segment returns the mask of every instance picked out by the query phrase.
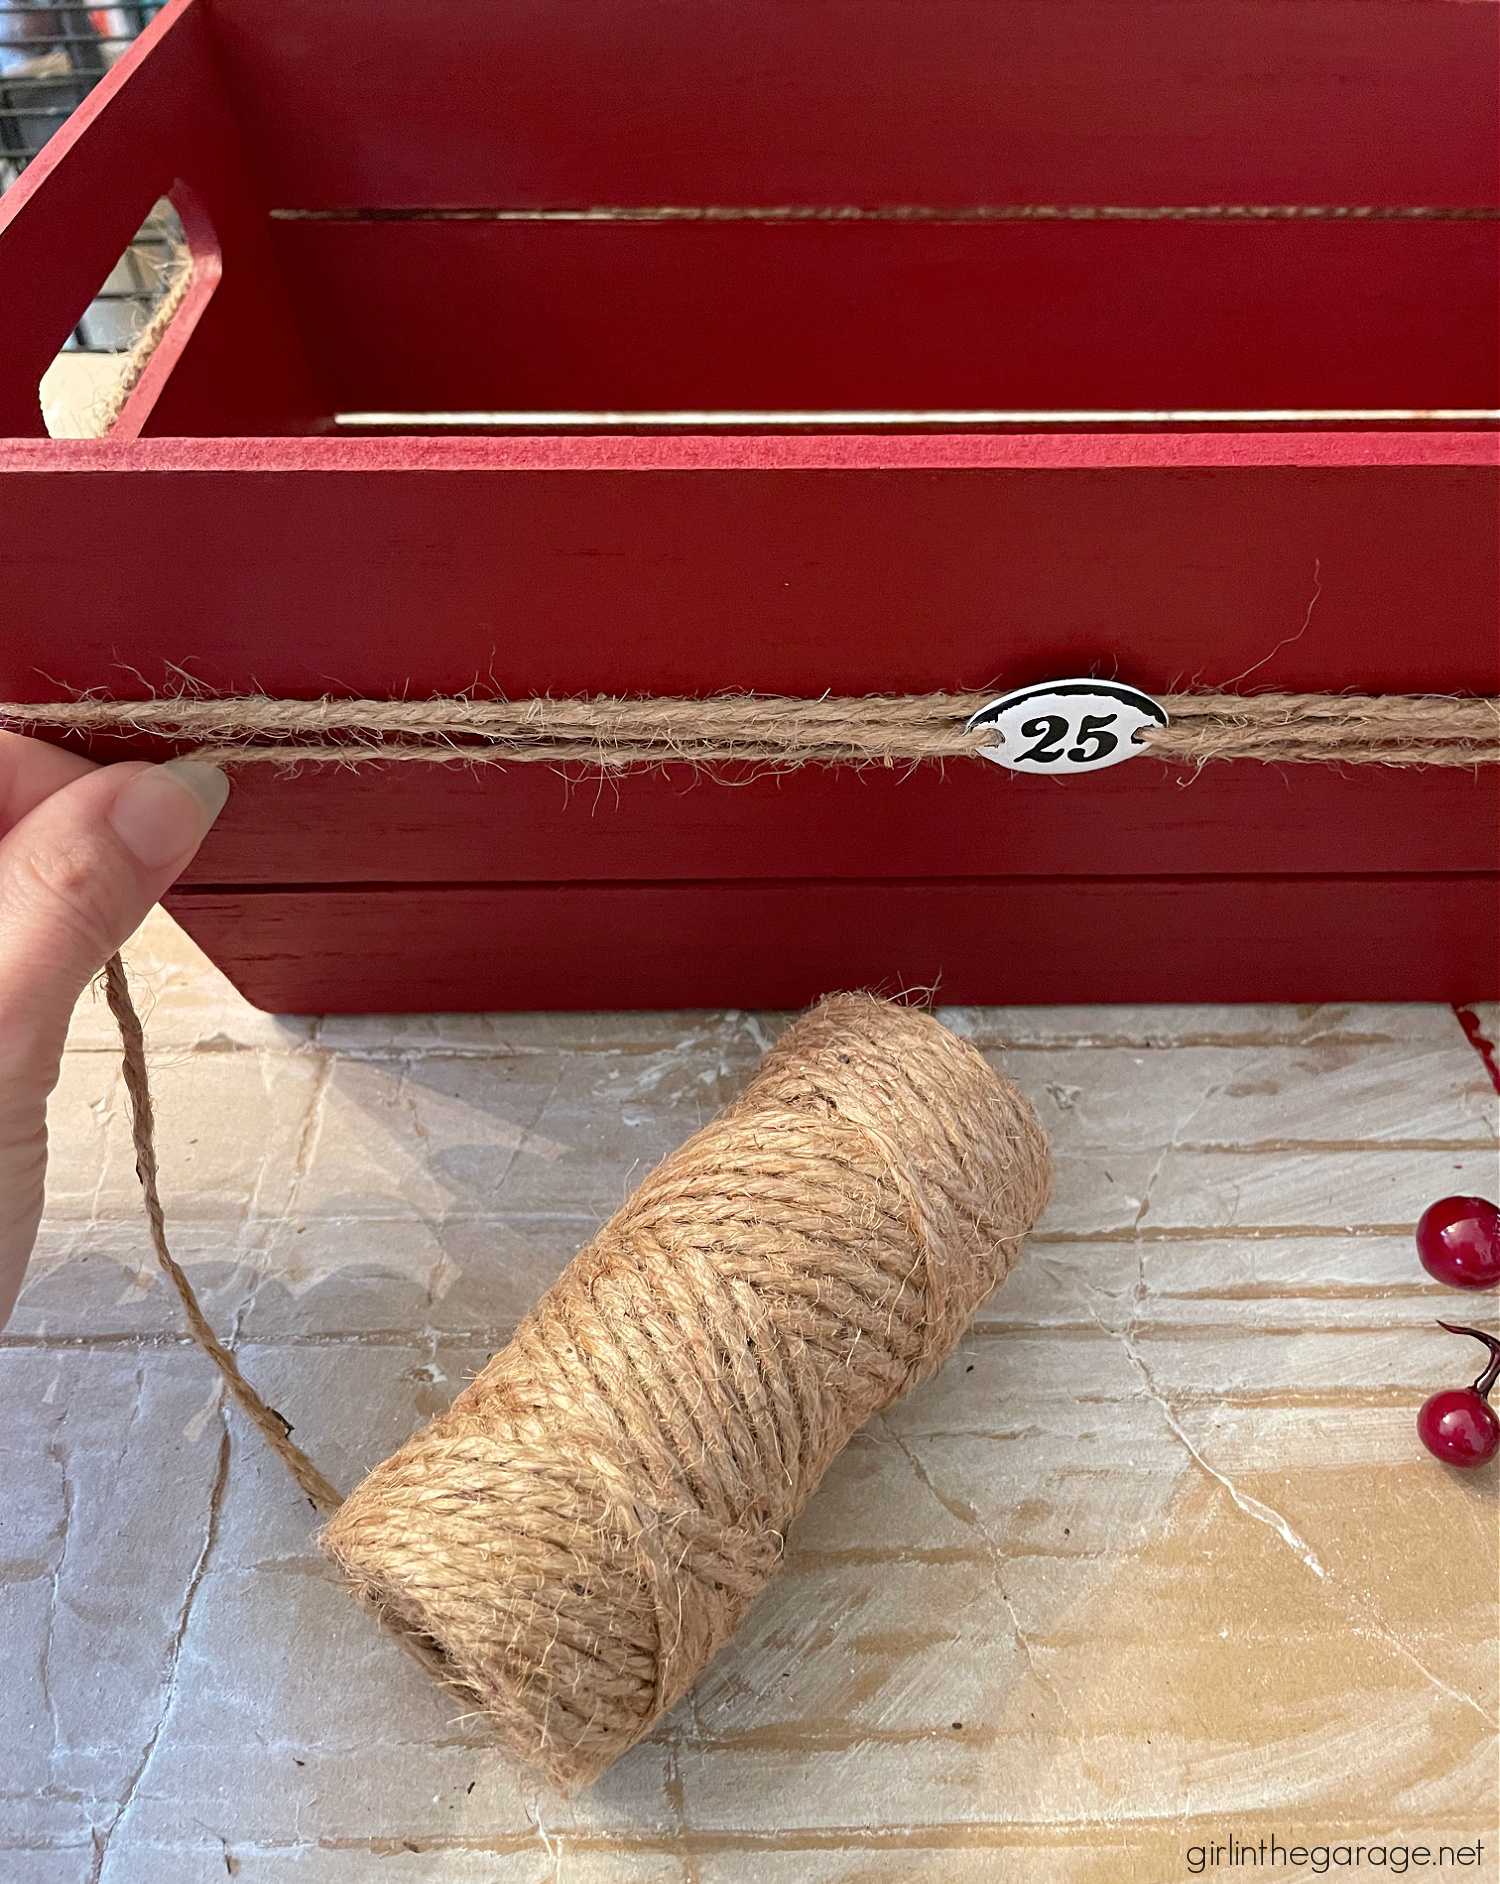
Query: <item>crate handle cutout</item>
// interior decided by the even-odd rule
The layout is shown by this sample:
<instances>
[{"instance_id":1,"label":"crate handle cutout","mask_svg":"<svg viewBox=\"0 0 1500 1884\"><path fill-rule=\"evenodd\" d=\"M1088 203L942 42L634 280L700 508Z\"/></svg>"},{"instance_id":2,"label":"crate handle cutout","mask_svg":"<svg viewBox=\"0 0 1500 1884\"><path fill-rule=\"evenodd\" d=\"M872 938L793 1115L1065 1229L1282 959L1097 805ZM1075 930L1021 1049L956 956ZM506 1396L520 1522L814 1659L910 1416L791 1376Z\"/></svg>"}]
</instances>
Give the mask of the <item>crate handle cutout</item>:
<instances>
[{"instance_id":1,"label":"crate handle cutout","mask_svg":"<svg viewBox=\"0 0 1500 1884\"><path fill-rule=\"evenodd\" d=\"M136 438L222 277L222 256L213 226L195 193L179 179L153 206L76 326L70 345L61 350L41 378L38 391L47 432L54 438Z\"/></svg>"}]
</instances>

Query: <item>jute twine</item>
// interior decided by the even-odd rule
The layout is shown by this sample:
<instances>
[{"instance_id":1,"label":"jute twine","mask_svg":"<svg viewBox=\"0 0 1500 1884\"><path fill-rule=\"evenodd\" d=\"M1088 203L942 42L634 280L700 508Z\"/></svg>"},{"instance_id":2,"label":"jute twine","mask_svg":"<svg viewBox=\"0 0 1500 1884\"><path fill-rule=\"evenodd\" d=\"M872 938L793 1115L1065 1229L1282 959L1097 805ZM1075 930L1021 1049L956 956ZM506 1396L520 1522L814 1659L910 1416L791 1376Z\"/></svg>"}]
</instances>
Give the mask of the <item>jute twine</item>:
<instances>
[{"instance_id":1,"label":"jute twine","mask_svg":"<svg viewBox=\"0 0 1500 1884\"><path fill-rule=\"evenodd\" d=\"M1024 1097L926 1013L859 994L830 996L781 1037L742 1096L649 1175L457 1400L342 1501L214 1337L164 1239L141 1029L117 956L107 967L107 998L121 1026L137 1156L154 1249L182 1299L195 1337L317 1509L335 1512L320 1541L354 1591L438 1679L486 1717L513 1751L566 1791L595 1779L670 1708L730 1637L782 1558L788 1527L858 1427L900 1397L947 1356L986 1294L1006 1275L1047 1199L1052 1169L1045 1139Z\"/></svg>"},{"instance_id":2,"label":"jute twine","mask_svg":"<svg viewBox=\"0 0 1500 1884\"><path fill-rule=\"evenodd\" d=\"M105 436L112 430L141 379L153 355L185 300L192 281L191 259L184 250L173 257L175 271L169 286L125 356L121 371L114 385L89 415L91 436Z\"/></svg>"},{"instance_id":3,"label":"jute twine","mask_svg":"<svg viewBox=\"0 0 1500 1884\"><path fill-rule=\"evenodd\" d=\"M180 1297L191 1334L215 1363L231 1394L283 1462L316 1509L329 1513L340 1505L340 1495L302 1450L290 1441L291 1426L281 1414L269 1406L244 1377L233 1354L218 1340L202 1311L188 1278L169 1251L159 1193L154 1121L141 1022L131 999L123 962L117 952L105 965L104 984L107 1003L120 1031L123 1051L123 1075L131 1117L137 1176L141 1185L149 1233L158 1262Z\"/></svg>"},{"instance_id":4,"label":"jute twine","mask_svg":"<svg viewBox=\"0 0 1500 1884\"><path fill-rule=\"evenodd\" d=\"M140 733L193 743L179 755L223 765L405 762L485 764L576 763L607 770L674 763L750 762L784 768L970 758L997 738L993 728L966 729L966 720L995 696L976 692L807 699L766 695L488 699L449 697L419 701L276 699L260 695L0 704L0 725L59 732ZM1139 735L1154 757L1193 764L1222 759L1411 766L1474 766L1500 763L1500 699L1449 696L1207 693L1162 695L1170 723Z\"/></svg>"}]
</instances>

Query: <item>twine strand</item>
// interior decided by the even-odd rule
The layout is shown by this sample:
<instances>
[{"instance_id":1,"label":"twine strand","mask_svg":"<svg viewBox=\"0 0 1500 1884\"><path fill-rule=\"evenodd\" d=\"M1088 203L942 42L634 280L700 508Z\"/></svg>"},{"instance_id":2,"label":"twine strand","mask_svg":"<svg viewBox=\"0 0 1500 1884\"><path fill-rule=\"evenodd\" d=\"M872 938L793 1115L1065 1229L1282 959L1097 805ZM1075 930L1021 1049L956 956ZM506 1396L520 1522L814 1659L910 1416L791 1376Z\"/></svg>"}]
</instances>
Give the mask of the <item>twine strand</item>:
<instances>
[{"instance_id":1,"label":"twine strand","mask_svg":"<svg viewBox=\"0 0 1500 1884\"><path fill-rule=\"evenodd\" d=\"M104 966L106 1001L117 1024L123 1048L123 1071L131 1117L136 1164L152 1245L159 1263L178 1293L192 1338L211 1359L234 1398L316 1510L326 1517L341 1508L343 1497L309 1457L289 1439L292 1428L281 1413L269 1405L243 1375L234 1356L216 1337L182 1268L169 1252L159 1194L154 1119L141 1021L133 1003L122 959L117 951ZM446 1659L424 1635L403 1627L392 1618L381 1618L383 1627L401 1650L445 1689L456 1685Z\"/></svg>"},{"instance_id":2,"label":"twine strand","mask_svg":"<svg viewBox=\"0 0 1500 1884\"><path fill-rule=\"evenodd\" d=\"M330 1514L342 1504L342 1497L308 1456L290 1440L291 1424L262 1398L244 1377L234 1356L220 1341L204 1315L187 1276L169 1251L159 1193L154 1113L149 1086L142 1025L131 998L122 958L115 952L104 966L105 998L122 1037L123 1075L129 1104L137 1174L142 1190L151 1242L158 1262L179 1295L192 1336L213 1362L238 1405L252 1421L317 1510Z\"/></svg>"},{"instance_id":3,"label":"twine strand","mask_svg":"<svg viewBox=\"0 0 1500 1884\"><path fill-rule=\"evenodd\" d=\"M107 436L113 429L143 376L155 352L185 301L193 279L192 257L183 250L175 258L175 274L166 292L126 354L121 371L114 384L89 414L89 436Z\"/></svg>"},{"instance_id":4,"label":"twine strand","mask_svg":"<svg viewBox=\"0 0 1500 1884\"><path fill-rule=\"evenodd\" d=\"M749 763L775 766L889 764L973 757L995 740L993 729L965 724L993 695L976 692L806 699L754 694L688 697L377 700L292 700L258 695L0 704L0 725L62 733L135 734L193 743L178 755L221 765L335 763L581 764L608 771L643 765ZM1458 767L1500 764L1500 699L1455 696L1201 693L1162 696L1170 723L1139 735L1154 757L1187 764L1234 758L1279 763Z\"/></svg>"}]
</instances>

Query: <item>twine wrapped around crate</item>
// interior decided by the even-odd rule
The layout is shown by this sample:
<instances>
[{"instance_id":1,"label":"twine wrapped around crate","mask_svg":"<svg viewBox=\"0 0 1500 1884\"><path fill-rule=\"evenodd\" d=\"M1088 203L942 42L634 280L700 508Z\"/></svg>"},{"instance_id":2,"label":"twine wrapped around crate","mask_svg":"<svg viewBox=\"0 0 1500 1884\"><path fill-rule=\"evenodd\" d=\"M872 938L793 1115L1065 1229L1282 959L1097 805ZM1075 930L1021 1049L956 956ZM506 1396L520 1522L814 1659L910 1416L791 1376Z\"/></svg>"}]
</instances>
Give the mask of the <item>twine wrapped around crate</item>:
<instances>
[{"instance_id":1,"label":"twine wrapped around crate","mask_svg":"<svg viewBox=\"0 0 1500 1884\"><path fill-rule=\"evenodd\" d=\"M707 697L445 698L414 700L289 700L256 695L0 704L0 725L51 732L144 734L186 744L180 755L223 765L405 762L485 764L574 763L610 771L637 766L744 762L787 770L807 765L891 764L972 757L996 738L993 728L966 724L993 696L987 692L807 698L738 693ZM1204 692L1161 696L1170 721L1138 735L1153 757L1193 765L1226 759L1355 765L1468 767L1500 763L1500 699L1451 696Z\"/></svg>"},{"instance_id":2,"label":"twine wrapped around crate","mask_svg":"<svg viewBox=\"0 0 1500 1884\"><path fill-rule=\"evenodd\" d=\"M655 1170L554 1283L504 1348L451 1406L341 1501L212 1333L164 1236L141 1030L117 955L106 968L106 993L121 1028L137 1158L153 1244L199 1342L317 1510L334 1513L320 1540L355 1592L442 1683L493 1724L513 1751L566 1791L597 1777L675 1703L732 1634L782 1559L787 1529L859 1426L898 1399L947 1356L984 1298L1008 1271L1047 1199L1052 1169L1043 1132L1019 1091L927 1013L864 995L833 995L797 1022L768 1053L744 1093Z\"/></svg>"}]
</instances>

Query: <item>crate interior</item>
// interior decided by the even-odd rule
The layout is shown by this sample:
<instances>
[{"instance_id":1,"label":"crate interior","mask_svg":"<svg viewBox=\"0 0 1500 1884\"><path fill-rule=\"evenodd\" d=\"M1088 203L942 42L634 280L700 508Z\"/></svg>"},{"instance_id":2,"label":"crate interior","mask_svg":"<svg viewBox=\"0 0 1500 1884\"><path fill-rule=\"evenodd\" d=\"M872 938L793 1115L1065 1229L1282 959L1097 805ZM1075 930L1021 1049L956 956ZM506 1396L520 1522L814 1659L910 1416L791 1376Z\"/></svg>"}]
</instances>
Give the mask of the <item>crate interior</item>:
<instances>
[{"instance_id":1,"label":"crate interior","mask_svg":"<svg viewBox=\"0 0 1500 1884\"><path fill-rule=\"evenodd\" d=\"M1496 82L1494 9L1429 0L695 0L426 0L179 0L151 33L186 33L238 139L254 238L222 228L224 277L273 276L305 389L276 420L198 379L144 423L147 431L829 427L1212 423L1480 423L1495 405ZM121 100L168 49L146 37Z\"/></svg>"},{"instance_id":2,"label":"crate interior","mask_svg":"<svg viewBox=\"0 0 1500 1884\"><path fill-rule=\"evenodd\" d=\"M280 0L212 0L211 21L318 383L332 413L688 413L1459 410L1494 406L1494 226L1459 214L1494 205L1493 82L1482 55L1487 10L1416 3L1139 4L1072 0L582 0L581 4L304 5L291 32Z\"/></svg>"}]
</instances>

